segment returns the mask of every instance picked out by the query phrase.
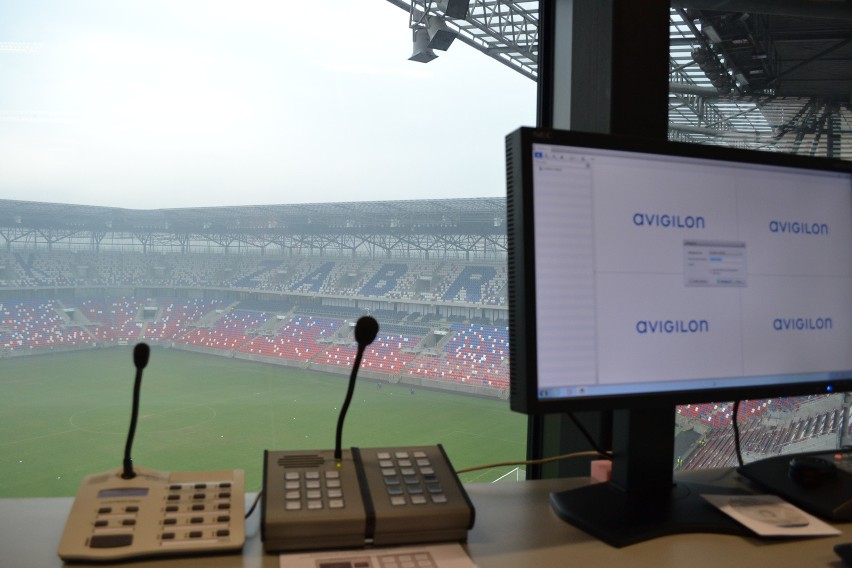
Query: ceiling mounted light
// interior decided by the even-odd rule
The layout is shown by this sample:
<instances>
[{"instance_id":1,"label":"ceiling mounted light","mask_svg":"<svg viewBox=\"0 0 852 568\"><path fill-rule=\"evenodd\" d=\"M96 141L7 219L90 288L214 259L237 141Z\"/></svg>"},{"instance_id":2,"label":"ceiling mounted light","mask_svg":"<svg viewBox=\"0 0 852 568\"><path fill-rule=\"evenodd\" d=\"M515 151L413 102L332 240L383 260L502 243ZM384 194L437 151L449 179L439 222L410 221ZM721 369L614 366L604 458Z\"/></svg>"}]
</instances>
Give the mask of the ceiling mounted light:
<instances>
[{"instance_id":1,"label":"ceiling mounted light","mask_svg":"<svg viewBox=\"0 0 852 568\"><path fill-rule=\"evenodd\" d=\"M456 37L456 33L450 30L442 20L433 17L428 19L426 29L429 37L428 48L446 51L450 46Z\"/></svg>"},{"instance_id":2,"label":"ceiling mounted light","mask_svg":"<svg viewBox=\"0 0 852 568\"><path fill-rule=\"evenodd\" d=\"M409 60L423 63L427 63L438 57L429 46L429 42L430 40L428 31L424 28L420 28L413 31L413 52Z\"/></svg>"},{"instance_id":3,"label":"ceiling mounted light","mask_svg":"<svg viewBox=\"0 0 852 568\"><path fill-rule=\"evenodd\" d=\"M454 19L464 19L468 16L469 0L438 0L437 5L438 9L444 13L448 17Z\"/></svg>"}]
</instances>

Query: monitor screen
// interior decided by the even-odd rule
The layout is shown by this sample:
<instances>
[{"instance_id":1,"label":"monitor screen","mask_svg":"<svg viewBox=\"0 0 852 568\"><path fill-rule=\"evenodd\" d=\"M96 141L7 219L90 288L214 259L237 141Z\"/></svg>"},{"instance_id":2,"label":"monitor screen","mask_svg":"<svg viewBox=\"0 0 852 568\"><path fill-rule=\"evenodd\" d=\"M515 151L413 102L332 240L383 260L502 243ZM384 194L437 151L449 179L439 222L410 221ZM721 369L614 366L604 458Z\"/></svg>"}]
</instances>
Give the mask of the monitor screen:
<instances>
[{"instance_id":1,"label":"monitor screen","mask_svg":"<svg viewBox=\"0 0 852 568\"><path fill-rule=\"evenodd\" d=\"M715 490L673 474L674 413L677 404L762 398L852 390L852 166L846 163L770 153L547 130L519 129L507 137L507 220L510 345L511 408L533 414L612 409L612 481L550 494L556 515L617 547L677 532L736 532L742 529L700 497ZM751 478L760 483L787 476L786 463Z\"/></svg>"},{"instance_id":2,"label":"monitor screen","mask_svg":"<svg viewBox=\"0 0 852 568\"><path fill-rule=\"evenodd\" d=\"M687 144L650 142L549 130L520 129L507 137L511 408L528 413L717 401L848 390L852 369L852 167L839 162Z\"/></svg>"}]
</instances>

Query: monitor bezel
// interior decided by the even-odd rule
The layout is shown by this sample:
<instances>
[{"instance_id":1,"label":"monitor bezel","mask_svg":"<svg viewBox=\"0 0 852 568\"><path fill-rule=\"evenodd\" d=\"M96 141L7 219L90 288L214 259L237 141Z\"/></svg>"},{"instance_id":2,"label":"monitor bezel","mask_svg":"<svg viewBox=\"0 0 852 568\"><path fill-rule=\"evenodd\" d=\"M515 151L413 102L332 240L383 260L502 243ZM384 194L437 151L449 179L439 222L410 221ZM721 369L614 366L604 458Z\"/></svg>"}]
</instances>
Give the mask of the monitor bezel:
<instances>
[{"instance_id":1,"label":"monitor bezel","mask_svg":"<svg viewBox=\"0 0 852 568\"><path fill-rule=\"evenodd\" d=\"M547 399L538 398L536 351L535 244L531 194L533 181L532 150L533 144L539 143L614 150L642 154L661 154L675 157L692 158L840 173L852 176L852 163L839 160L733 148L550 129L524 127L506 136L508 296L509 301L510 407L515 411L528 414L547 414L587 410L608 410L626 408L653 408L694 403L757 399L832 393L852 390L852 375L815 381L752 385L733 387L664 390L651 392Z\"/></svg>"}]
</instances>

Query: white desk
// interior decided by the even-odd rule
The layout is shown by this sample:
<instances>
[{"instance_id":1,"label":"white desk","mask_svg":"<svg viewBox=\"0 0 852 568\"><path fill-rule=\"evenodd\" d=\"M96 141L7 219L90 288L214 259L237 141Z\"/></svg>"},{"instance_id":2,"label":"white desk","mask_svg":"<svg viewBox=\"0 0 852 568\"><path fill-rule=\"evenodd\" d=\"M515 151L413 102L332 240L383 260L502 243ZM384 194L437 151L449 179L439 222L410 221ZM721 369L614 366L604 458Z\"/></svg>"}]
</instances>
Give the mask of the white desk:
<instances>
[{"instance_id":1,"label":"white desk","mask_svg":"<svg viewBox=\"0 0 852 568\"><path fill-rule=\"evenodd\" d=\"M730 566L797 566L841 568L842 564L831 548L836 544L852 541L852 523L838 526L843 532L842 536L790 541L767 541L754 538L707 534L695 534L666 537L619 549L604 544L558 519L551 511L548 500L549 492L583 484L584 479L570 479L491 484L474 484L465 486L476 508L476 525L469 535L467 550L480 568L505 568L559 566L687 567L692 568ZM0 499L0 566L14 568L62 566L56 550L72 498L35 498L31 499ZM195 557L127 563L118 566L130 568L181 568L203 566L213 568L277 568L277 556L264 554L259 534L259 511L255 512L247 522L247 542L241 555ZM722 477L731 483L737 483L736 474L727 470L702 474Z\"/></svg>"}]
</instances>

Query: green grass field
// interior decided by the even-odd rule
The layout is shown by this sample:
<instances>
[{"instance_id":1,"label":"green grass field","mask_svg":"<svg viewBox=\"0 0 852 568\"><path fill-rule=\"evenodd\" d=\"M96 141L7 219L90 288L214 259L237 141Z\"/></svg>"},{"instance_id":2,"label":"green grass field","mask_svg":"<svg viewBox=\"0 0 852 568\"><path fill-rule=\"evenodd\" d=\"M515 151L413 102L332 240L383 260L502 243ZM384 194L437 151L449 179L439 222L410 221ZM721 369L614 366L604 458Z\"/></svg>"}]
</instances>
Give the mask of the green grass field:
<instances>
[{"instance_id":1,"label":"green grass field","mask_svg":"<svg viewBox=\"0 0 852 568\"><path fill-rule=\"evenodd\" d=\"M170 350L154 348L143 378L139 421L133 451L134 464L167 471L222 469L245 469L247 491L257 491L261 487L263 450L318 449L333 448L338 410L344 398L347 377ZM121 466L129 421L133 382L132 347L0 360L0 497L74 496L84 475ZM444 445L456 469L498 461L524 459L526 440L526 418L509 410L507 402L421 389L412 394L407 386L359 382L345 422L343 446ZM461 475L464 482L515 479L514 467L503 467Z\"/></svg>"}]
</instances>

